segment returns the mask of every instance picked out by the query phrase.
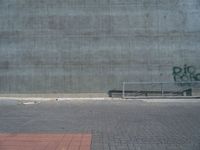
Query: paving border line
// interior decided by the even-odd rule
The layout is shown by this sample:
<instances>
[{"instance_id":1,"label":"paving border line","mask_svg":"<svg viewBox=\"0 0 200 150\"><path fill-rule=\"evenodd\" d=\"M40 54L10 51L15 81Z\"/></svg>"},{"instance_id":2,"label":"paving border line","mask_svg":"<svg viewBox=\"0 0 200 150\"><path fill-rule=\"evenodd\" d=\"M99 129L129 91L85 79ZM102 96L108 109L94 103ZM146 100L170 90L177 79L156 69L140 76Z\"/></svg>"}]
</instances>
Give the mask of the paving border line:
<instances>
[{"instance_id":1,"label":"paving border line","mask_svg":"<svg viewBox=\"0 0 200 150\"><path fill-rule=\"evenodd\" d=\"M121 98L101 97L0 97L0 101L23 101L27 102L34 101L38 102L38 101L42 102L43 101L74 101L83 100L104 101L120 100L121 101L136 101L153 102L200 102L200 97L168 97L170 96L163 97L159 97L155 96L157 97L142 97L124 98L125 99Z\"/></svg>"},{"instance_id":2,"label":"paving border line","mask_svg":"<svg viewBox=\"0 0 200 150\"><path fill-rule=\"evenodd\" d=\"M72 97L68 97L52 98L36 97L0 97L0 100L8 100L23 101L58 101L73 100L125 100L121 98L117 98L101 97L79 97L75 98L75 97L70 98Z\"/></svg>"}]
</instances>

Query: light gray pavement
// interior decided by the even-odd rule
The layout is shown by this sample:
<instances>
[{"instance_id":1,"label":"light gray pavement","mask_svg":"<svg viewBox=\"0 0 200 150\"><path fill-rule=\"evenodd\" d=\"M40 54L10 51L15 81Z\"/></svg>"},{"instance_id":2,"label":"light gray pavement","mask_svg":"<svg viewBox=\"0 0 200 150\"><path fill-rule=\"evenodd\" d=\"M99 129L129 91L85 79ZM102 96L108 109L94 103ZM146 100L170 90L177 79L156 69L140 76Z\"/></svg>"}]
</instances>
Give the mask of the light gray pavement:
<instances>
[{"instance_id":1,"label":"light gray pavement","mask_svg":"<svg viewBox=\"0 0 200 150\"><path fill-rule=\"evenodd\" d=\"M184 102L180 103L172 102L174 103L146 102L137 100L129 101L126 100L122 101L114 100L116 101L75 100L77 101L44 101L38 104L32 105L25 105L14 102L10 102L0 101L0 132L5 133L9 132L26 133L92 133L93 137L92 144L92 150L200 150L200 102Z\"/></svg>"}]
</instances>

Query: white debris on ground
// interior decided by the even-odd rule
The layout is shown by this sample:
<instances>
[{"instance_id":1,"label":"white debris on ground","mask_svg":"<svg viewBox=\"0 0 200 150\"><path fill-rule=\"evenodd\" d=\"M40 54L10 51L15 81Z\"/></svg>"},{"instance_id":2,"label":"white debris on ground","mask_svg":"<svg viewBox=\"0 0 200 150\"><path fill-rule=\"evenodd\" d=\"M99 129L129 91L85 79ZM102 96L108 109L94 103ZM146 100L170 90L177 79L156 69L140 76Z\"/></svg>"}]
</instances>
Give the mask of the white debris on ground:
<instances>
[{"instance_id":1,"label":"white debris on ground","mask_svg":"<svg viewBox=\"0 0 200 150\"><path fill-rule=\"evenodd\" d=\"M22 104L27 105L39 104L41 102L37 101L32 101L30 102L22 102Z\"/></svg>"}]
</instances>

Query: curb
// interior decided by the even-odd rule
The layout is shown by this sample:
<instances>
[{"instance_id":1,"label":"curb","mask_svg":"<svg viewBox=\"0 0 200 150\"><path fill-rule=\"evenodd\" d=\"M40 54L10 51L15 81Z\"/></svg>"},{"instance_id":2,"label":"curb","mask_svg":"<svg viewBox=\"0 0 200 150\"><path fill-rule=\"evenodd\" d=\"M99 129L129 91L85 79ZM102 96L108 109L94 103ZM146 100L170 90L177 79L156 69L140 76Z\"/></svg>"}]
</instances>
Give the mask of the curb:
<instances>
[{"instance_id":1,"label":"curb","mask_svg":"<svg viewBox=\"0 0 200 150\"><path fill-rule=\"evenodd\" d=\"M101 97L83 97L85 98L80 97L74 98L75 97L71 98L67 97L57 98L52 98L36 97L0 97L0 101L2 100L6 101L5 100L22 101L65 101L80 100L126 100L121 98L117 98Z\"/></svg>"},{"instance_id":2,"label":"curb","mask_svg":"<svg viewBox=\"0 0 200 150\"><path fill-rule=\"evenodd\" d=\"M28 102L32 101L36 102L51 101L82 101L86 100L97 101L113 101L117 100L124 101L136 101L153 102L200 102L200 97L142 97L128 98L122 99L124 98L119 98L101 97L76 97L78 98L72 97L73 98L67 97L52 97L54 98L46 97L0 97L0 101L21 101Z\"/></svg>"}]
</instances>

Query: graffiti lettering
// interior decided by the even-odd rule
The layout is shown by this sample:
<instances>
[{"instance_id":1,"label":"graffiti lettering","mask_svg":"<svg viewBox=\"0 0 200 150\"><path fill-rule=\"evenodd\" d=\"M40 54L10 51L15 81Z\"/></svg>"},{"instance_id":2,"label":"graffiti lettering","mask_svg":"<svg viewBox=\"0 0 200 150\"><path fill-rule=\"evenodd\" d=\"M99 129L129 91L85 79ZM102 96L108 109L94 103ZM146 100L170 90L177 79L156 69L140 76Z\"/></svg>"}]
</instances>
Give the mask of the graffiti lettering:
<instances>
[{"instance_id":1,"label":"graffiti lettering","mask_svg":"<svg viewBox=\"0 0 200 150\"><path fill-rule=\"evenodd\" d=\"M173 69L173 73L174 81L177 82L187 82L196 81L200 81L200 73L197 73L196 68L193 66L189 66L185 65L182 67L174 66Z\"/></svg>"}]
</instances>

